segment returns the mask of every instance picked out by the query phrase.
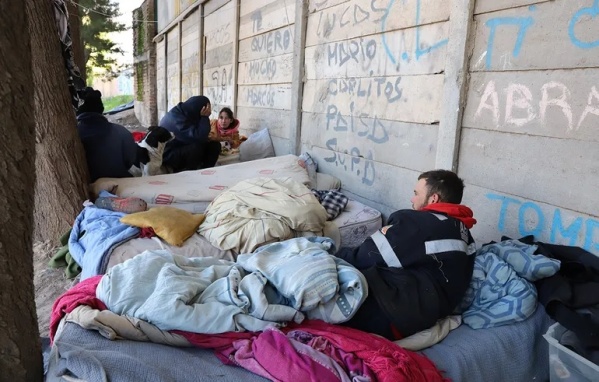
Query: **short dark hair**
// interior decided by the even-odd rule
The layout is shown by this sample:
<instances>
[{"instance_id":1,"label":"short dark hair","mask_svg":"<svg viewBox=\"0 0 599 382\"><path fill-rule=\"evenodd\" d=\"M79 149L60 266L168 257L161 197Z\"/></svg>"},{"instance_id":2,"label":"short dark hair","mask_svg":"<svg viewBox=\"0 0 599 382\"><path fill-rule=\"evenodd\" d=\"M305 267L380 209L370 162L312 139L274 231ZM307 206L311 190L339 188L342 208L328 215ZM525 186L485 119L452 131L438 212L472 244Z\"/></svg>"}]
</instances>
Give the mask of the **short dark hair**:
<instances>
[{"instance_id":1,"label":"short dark hair","mask_svg":"<svg viewBox=\"0 0 599 382\"><path fill-rule=\"evenodd\" d=\"M425 179L428 188L427 199L433 194L438 194L441 202L460 204L463 196L464 184L462 179L457 176L454 172L447 170L431 170L423 173L419 175L418 180Z\"/></svg>"},{"instance_id":2,"label":"short dark hair","mask_svg":"<svg viewBox=\"0 0 599 382\"><path fill-rule=\"evenodd\" d=\"M232 110L231 109L227 107L223 107L220 111L219 114L220 116L220 113L225 112L230 119L234 119Z\"/></svg>"}]
</instances>

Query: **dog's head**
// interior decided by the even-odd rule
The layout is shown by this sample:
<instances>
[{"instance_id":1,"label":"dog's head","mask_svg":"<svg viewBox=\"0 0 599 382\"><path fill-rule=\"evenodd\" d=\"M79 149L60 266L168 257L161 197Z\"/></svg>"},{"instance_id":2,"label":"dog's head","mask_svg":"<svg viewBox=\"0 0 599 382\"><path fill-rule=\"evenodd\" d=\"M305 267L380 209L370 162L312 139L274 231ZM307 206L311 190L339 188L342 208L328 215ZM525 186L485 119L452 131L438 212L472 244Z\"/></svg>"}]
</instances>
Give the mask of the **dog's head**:
<instances>
[{"instance_id":1,"label":"dog's head","mask_svg":"<svg viewBox=\"0 0 599 382\"><path fill-rule=\"evenodd\" d=\"M160 143L165 144L173 139L174 139L174 135L169 131L163 127L159 126L150 126L144 140L148 147L149 146L156 149L158 148Z\"/></svg>"}]
</instances>

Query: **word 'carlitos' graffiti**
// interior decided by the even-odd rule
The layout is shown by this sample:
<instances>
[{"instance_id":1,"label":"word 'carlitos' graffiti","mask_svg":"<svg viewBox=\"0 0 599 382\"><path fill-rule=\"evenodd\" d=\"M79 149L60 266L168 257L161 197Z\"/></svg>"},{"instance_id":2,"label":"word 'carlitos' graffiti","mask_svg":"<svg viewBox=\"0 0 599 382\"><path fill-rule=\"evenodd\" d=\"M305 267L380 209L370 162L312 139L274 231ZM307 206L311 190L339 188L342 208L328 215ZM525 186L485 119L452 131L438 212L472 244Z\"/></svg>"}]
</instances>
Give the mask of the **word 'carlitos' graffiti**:
<instances>
[{"instance_id":1,"label":"word 'carlitos' graffiti","mask_svg":"<svg viewBox=\"0 0 599 382\"><path fill-rule=\"evenodd\" d=\"M518 232L521 236L534 235L537 240L548 240L552 243L562 243L573 246L578 245L589 251L599 255L599 220L591 218L577 217L568 223L564 222L562 211L558 207L549 213L545 213L539 204L529 201L524 201L511 197L492 193L488 193L486 196L490 201L500 201L497 228L501 234L507 231L506 225L510 224L506 218L509 212L517 208L518 214Z\"/></svg>"},{"instance_id":2,"label":"word 'carlitos' graffiti","mask_svg":"<svg viewBox=\"0 0 599 382\"><path fill-rule=\"evenodd\" d=\"M327 89L327 95L332 96L346 93L350 95L368 99L373 95L373 90L375 96L379 98L384 96L387 103L393 103L399 101L402 96L402 88L400 87L401 77L397 77L394 81L386 77L356 78L336 78L329 81Z\"/></svg>"},{"instance_id":3,"label":"word 'carlitos' graffiti","mask_svg":"<svg viewBox=\"0 0 599 382\"><path fill-rule=\"evenodd\" d=\"M332 138L327 141L326 144L327 149L331 150L331 156L323 158L326 162L333 163L347 172L353 173L360 177L363 184L370 186L374 185L376 171L372 151L368 150L366 157L361 154L359 149L355 147L344 153L340 152L340 148L338 147L336 138Z\"/></svg>"},{"instance_id":4,"label":"word 'carlitos' graffiti","mask_svg":"<svg viewBox=\"0 0 599 382\"><path fill-rule=\"evenodd\" d=\"M521 127L537 119L544 124L548 108L556 108L562 111L567 121L568 130L578 129L590 115L599 116L599 92L595 86L591 86L587 100L587 104L578 119L574 117L571 102L571 92L565 84L553 81L543 85L540 90L540 100L537 105L533 100L533 94L529 87L522 84L510 83L505 90L505 113L503 121L506 125L510 124ZM481 117L483 112L491 113L495 125L499 127L501 116L501 109L499 103L499 95L494 81L488 81L475 114L475 119Z\"/></svg>"}]
</instances>

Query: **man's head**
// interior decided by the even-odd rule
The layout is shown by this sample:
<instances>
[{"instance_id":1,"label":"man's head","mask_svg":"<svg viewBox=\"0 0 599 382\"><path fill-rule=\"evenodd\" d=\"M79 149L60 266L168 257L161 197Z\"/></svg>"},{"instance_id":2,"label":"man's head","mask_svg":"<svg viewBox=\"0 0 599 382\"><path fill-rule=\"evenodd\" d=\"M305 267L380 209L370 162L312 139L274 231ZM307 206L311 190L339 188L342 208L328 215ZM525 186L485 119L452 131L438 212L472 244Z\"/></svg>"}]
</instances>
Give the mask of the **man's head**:
<instances>
[{"instance_id":1,"label":"man's head","mask_svg":"<svg viewBox=\"0 0 599 382\"><path fill-rule=\"evenodd\" d=\"M442 202L447 203L460 204L462 199L464 186L463 180L458 177L454 172L446 170L435 170L421 173L414 190L414 195L411 200L413 210L419 210L430 204Z\"/></svg>"},{"instance_id":2,"label":"man's head","mask_svg":"<svg viewBox=\"0 0 599 382\"><path fill-rule=\"evenodd\" d=\"M90 87L86 87L85 89L79 92L79 97L83 99L84 103L77 109L77 115L86 112L91 112L98 113L102 114L104 110L104 106L101 99L102 95L101 92Z\"/></svg>"}]
</instances>

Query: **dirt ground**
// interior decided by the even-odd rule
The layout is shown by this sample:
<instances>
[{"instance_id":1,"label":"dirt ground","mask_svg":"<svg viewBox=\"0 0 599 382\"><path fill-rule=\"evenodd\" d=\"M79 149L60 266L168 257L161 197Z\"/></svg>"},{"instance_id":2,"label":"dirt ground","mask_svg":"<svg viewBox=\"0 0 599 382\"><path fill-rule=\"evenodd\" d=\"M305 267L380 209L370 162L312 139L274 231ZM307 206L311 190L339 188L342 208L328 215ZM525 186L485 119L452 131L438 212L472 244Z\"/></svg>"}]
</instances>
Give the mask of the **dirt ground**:
<instances>
[{"instance_id":1,"label":"dirt ground","mask_svg":"<svg viewBox=\"0 0 599 382\"><path fill-rule=\"evenodd\" d=\"M129 109L131 110L126 110L116 114L110 115L105 115L110 122L122 125L130 131L145 131L147 127L143 127L136 117L133 109Z\"/></svg>"},{"instance_id":2,"label":"dirt ground","mask_svg":"<svg viewBox=\"0 0 599 382\"><path fill-rule=\"evenodd\" d=\"M39 242L34 244L34 280L35 298L40 336L47 337L49 333L49 323L52 305L58 297L77 283L77 280L68 280L65 275L64 269L53 269L48 266L49 259L55 254L58 247L49 242Z\"/></svg>"},{"instance_id":3,"label":"dirt ground","mask_svg":"<svg viewBox=\"0 0 599 382\"><path fill-rule=\"evenodd\" d=\"M77 283L79 279L69 280L65 277L64 269L53 269L48 266L49 259L56 253L58 246L58 237L55 242L38 242L34 244L34 278L35 298L39 330L42 337L48 336L49 332L49 323L52 305L58 297ZM146 129L140 124L135 115L133 110L127 110L120 113L106 116L111 122L123 125L130 131L145 131Z\"/></svg>"}]
</instances>

